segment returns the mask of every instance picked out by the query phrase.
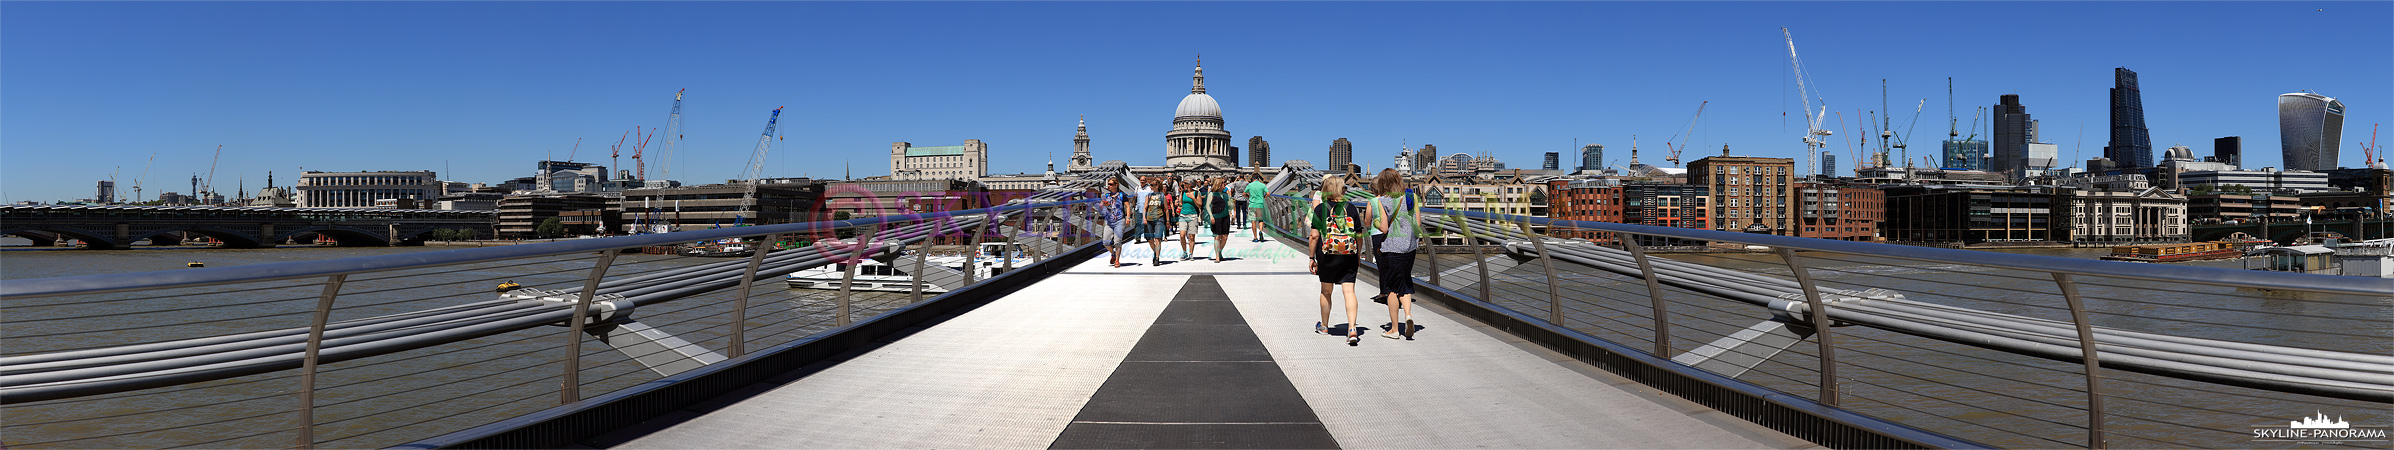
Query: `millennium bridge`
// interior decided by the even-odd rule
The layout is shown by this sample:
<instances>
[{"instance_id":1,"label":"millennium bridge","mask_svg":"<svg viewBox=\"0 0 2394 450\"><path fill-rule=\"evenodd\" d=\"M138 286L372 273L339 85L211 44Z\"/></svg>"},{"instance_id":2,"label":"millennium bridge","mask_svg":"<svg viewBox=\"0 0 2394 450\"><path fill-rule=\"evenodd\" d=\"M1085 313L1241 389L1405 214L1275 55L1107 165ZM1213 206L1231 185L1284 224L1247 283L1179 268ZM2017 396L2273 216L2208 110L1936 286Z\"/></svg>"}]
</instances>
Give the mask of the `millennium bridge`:
<instances>
[{"instance_id":1,"label":"millennium bridge","mask_svg":"<svg viewBox=\"0 0 2394 450\"><path fill-rule=\"evenodd\" d=\"M2386 447L2383 435L2318 442L2261 432L2320 414L2359 429L2385 429L2394 400L2394 281L1941 249L1426 209L1424 223L1453 243L1418 261L1410 275L1420 288L1413 338L1373 338L1393 322L1369 299L1354 320L1332 307L1331 334L1364 328L1357 345L1312 330L1322 312L1297 231L1321 173L1293 165L1271 182L1268 231L1237 233L1223 260L1150 265L1146 244L1125 244L1124 268L1107 265L1086 189L1126 174L1098 172L1027 200L986 209L302 262L0 282L0 444L10 448L146 447L651 448L929 447L1102 448L1569 447L1573 448ZM906 277L899 292L785 290L777 278L820 267L862 286L860 267L896 268ZM739 238L809 245L725 259L623 253L628 248ZM983 242L1011 242L1024 250L988 272L943 269L942 252L966 256ZM1694 241L1744 243L1753 253L1661 253L1657 247ZM1359 285L1368 293L1381 281L1368 261Z\"/></svg>"}]
</instances>

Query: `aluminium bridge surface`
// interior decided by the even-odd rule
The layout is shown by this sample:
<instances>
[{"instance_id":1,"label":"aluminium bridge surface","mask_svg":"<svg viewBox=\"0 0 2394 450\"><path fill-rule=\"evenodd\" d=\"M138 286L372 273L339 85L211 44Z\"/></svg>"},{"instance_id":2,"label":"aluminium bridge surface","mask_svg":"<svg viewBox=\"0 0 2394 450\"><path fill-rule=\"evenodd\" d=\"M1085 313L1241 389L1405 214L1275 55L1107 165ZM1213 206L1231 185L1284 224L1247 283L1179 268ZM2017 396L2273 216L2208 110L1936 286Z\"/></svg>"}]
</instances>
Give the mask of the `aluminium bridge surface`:
<instances>
[{"instance_id":1,"label":"aluminium bridge surface","mask_svg":"<svg viewBox=\"0 0 2394 450\"><path fill-rule=\"evenodd\" d=\"M1423 303L1415 316L1422 329L1412 341L1376 337L1387 316L1385 306L1363 299L1358 321L1371 328L1357 347L1315 332L1318 283L1306 271L1305 258L1275 243L1248 243L1241 232L1224 263L1201 259L1149 266L1144 245L1129 245L1125 268L1110 268L1101 254L1063 273L905 337L781 384L756 386L743 392L590 443L621 448L1324 448L1813 448L1817 446L1665 394ZM1344 321L1344 307L1333 305L1333 327ZM1359 282L1365 297L1378 289Z\"/></svg>"}]
</instances>

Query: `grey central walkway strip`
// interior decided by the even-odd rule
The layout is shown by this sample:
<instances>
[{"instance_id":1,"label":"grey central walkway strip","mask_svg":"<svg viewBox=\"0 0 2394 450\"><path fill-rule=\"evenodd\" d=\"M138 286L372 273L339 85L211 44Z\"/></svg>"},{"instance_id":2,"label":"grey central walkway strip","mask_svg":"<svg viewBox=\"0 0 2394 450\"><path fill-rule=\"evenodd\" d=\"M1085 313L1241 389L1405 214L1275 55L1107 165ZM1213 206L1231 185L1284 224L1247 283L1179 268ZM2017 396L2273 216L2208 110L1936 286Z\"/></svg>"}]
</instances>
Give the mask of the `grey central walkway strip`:
<instances>
[{"instance_id":1,"label":"grey central walkway strip","mask_svg":"<svg viewBox=\"0 0 2394 450\"><path fill-rule=\"evenodd\" d=\"M1338 443L1282 370L1212 275L1196 275L1191 277L1111 375L1050 446L1059 449L1100 448L1338 448Z\"/></svg>"}]
</instances>

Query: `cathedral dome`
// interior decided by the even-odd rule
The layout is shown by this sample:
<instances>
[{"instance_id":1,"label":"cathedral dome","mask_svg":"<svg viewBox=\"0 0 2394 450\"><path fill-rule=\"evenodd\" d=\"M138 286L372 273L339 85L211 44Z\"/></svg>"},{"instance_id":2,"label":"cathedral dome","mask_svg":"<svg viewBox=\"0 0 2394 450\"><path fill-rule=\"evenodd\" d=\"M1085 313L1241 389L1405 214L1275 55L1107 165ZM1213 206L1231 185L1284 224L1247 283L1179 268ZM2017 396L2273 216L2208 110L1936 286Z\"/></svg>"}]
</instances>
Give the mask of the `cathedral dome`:
<instances>
[{"instance_id":1,"label":"cathedral dome","mask_svg":"<svg viewBox=\"0 0 2394 450\"><path fill-rule=\"evenodd\" d=\"M1180 101L1176 109L1175 117L1185 117L1196 116L1221 118L1221 111L1216 101L1210 95L1200 92L1190 94Z\"/></svg>"}]
</instances>

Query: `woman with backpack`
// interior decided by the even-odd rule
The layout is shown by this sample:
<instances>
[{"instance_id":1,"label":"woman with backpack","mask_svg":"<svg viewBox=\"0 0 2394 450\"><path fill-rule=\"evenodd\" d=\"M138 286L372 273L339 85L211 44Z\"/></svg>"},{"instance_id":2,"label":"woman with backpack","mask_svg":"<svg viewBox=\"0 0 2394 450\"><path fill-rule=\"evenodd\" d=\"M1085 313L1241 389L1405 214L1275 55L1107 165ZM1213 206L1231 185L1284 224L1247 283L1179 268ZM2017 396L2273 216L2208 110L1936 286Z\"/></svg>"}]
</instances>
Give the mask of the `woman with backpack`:
<instances>
[{"instance_id":1,"label":"woman with backpack","mask_svg":"<svg viewBox=\"0 0 2394 450\"><path fill-rule=\"evenodd\" d=\"M1151 178L1144 181L1140 197L1140 214L1141 220L1138 229L1139 237L1151 247L1151 266L1160 266L1162 240L1169 235L1169 220L1165 207L1169 202L1169 195L1161 178Z\"/></svg>"},{"instance_id":2,"label":"woman with backpack","mask_svg":"<svg viewBox=\"0 0 2394 450\"><path fill-rule=\"evenodd\" d=\"M1345 201L1345 176L1333 176L1322 181L1321 200L1313 207L1309 243L1312 260L1308 268L1322 284L1320 298L1322 322L1317 322L1317 333L1326 334L1331 307L1331 298L1334 290L1343 290L1347 317L1347 343L1352 346L1360 343L1360 332L1357 323L1359 302L1354 291L1356 275L1359 265L1357 234L1360 230L1351 204Z\"/></svg>"},{"instance_id":3,"label":"woman with backpack","mask_svg":"<svg viewBox=\"0 0 2394 450\"><path fill-rule=\"evenodd\" d=\"M1209 219L1214 240L1213 251L1213 262L1220 263L1223 258L1222 253L1232 232L1232 214L1233 202L1230 191L1228 178L1214 178L1207 189Z\"/></svg>"},{"instance_id":4,"label":"woman with backpack","mask_svg":"<svg viewBox=\"0 0 2394 450\"><path fill-rule=\"evenodd\" d=\"M1402 175L1391 169L1385 169L1375 178L1372 190L1377 194L1371 201L1367 213L1367 221L1375 231L1373 247L1377 252L1379 284L1389 307L1391 329L1380 335L1392 339L1413 337L1412 300L1414 289L1411 271L1422 230L1419 217L1419 206L1414 200Z\"/></svg>"}]
</instances>

